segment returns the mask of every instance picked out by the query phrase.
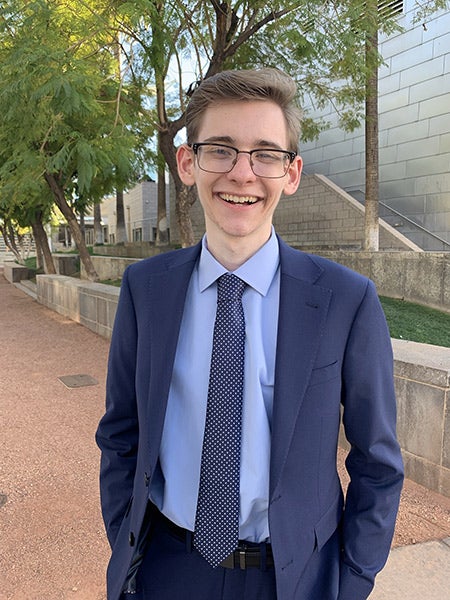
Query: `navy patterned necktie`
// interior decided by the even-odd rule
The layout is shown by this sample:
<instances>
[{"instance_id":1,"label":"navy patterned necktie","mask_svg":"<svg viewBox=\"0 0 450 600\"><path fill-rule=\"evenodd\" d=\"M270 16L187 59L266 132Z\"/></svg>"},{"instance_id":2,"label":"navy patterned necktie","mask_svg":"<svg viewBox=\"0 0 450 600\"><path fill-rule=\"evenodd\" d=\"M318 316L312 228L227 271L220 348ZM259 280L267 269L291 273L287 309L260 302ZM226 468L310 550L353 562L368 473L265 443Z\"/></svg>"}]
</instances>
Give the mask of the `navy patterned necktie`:
<instances>
[{"instance_id":1,"label":"navy patterned necktie","mask_svg":"<svg viewBox=\"0 0 450 600\"><path fill-rule=\"evenodd\" d=\"M217 566L238 546L239 530L239 487L240 465L241 427L244 376L245 324L242 302L242 296L246 283L233 274L225 274L217 280L217 309L214 329L205 428L202 453L199 492L193 544L196 548L213 567Z\"/></svg>"}]
</instances>

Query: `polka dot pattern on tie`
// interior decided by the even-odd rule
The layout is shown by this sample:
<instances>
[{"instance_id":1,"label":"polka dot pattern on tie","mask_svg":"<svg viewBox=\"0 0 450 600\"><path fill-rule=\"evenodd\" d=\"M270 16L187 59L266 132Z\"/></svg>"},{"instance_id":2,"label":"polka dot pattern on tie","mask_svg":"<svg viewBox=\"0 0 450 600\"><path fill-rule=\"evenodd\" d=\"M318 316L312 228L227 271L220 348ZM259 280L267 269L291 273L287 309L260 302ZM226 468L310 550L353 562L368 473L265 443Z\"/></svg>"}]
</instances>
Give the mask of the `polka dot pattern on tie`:
<instances>
[{"instance_id":1,"label":"polka dot pattern on tie","mask_svg":"<svg viewBox=\"0 0 450 600\"><path fill-rule=\"evenodd\" d=\"M194 546L214 568L237 547L239 534L239 490L241 427L244 373L245 345L245 322L242 304L242 295L246 284L233 274L225 274L217 281L217 310L214 330L204 438L203 443L199 491L194 536Z\"/></svg>"}]
</instances>

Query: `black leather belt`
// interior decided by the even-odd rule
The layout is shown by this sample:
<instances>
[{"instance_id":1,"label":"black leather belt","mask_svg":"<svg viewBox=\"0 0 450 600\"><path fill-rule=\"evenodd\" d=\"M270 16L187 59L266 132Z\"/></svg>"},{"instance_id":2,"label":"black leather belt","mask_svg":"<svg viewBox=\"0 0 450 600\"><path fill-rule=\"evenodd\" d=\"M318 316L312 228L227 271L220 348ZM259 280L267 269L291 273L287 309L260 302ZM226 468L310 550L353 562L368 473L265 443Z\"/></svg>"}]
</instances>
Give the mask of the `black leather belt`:
<instances>
[{"instance_id":1,"label":"black leather belt","mask_svg":"<svg viewBox=\"0 0 450 600\"><path fill-rule=\"evenodd\" d=\"M240 541L237 549L228 556L219 566L231 569L238 568L244 570L248 568L260 568L264 570L269 567L273 567L274 563L271 545L267 543L258 544L244 541ZM192 540L193 533L178 526L168 519L159 512L158 518L161 523L176 537L187 544L189 540Z\"/></svg>"},{"instance_id":2,"label":"black leather belt","mask_svg":"<svg viewBox=\"0 0 450 600\"><path fill-rule=\"evenodd\" d=\"M240 542L238 548L219 564L225 568L239 568L244 570L248 568L259 568L264 569L268 567L273 567L274 564L272 550L270 544L257 544L259 545L249 547L245 542Z\"/></svg>"}]
</instances>

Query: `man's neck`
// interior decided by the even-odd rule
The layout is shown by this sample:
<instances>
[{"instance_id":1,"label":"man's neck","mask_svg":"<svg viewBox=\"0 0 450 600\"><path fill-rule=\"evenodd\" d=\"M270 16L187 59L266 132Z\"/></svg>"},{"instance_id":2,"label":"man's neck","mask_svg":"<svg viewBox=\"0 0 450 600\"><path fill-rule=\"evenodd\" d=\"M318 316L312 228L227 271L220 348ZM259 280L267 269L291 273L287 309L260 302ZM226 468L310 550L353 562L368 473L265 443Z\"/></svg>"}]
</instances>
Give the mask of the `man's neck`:
<instances>
[{"instance_id":1,"label":"man's neck","mask_svg":"<svg viewBox=\"0 0 450 600\"><path fill-rule=\"evenodd\" d=\"M235 238L234 240L225 242L209 238L207 233L207 246L209 251L219 263L229 271L232 272L236 270L256 253L269 239L271 234L261 243L256 244L246 237L240 238Z\"/></svg>"}]
</instances>

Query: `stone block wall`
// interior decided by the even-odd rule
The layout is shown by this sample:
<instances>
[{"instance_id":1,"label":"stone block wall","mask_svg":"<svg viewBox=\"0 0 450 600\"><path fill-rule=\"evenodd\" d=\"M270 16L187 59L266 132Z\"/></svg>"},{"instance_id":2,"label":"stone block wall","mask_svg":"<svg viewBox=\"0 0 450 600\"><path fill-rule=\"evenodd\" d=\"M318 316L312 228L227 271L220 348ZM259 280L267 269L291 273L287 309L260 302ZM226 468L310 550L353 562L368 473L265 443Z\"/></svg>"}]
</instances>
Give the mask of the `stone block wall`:
<instances>
[{"instance_id":1,"label":"stone block wall","mask_svg":"<svg viewBox=\"0 0 450 600\"><path fill-rule=\"evenodd\" d=\"M395 382L398 406L398 437L402 448L407 477L433 490L450 497L450 348L443 348L400 340L393 340L395 363Z\"/></svg>"},{"instance_id":2,"label":"stone block wall","mask_svg":"<svg viewBox=\"0 0 450 600\"><path fill-rule=\"evenodd\" d=\"M300 247L306 251L320 249L360 250L364 244L364 207L351 196L337 186L327 178L321 175L307 175L303 174L299 189L296 194L282 198L274 214L274 225L276 230L287 243ZM379 237L380 243L380 250L421 250L416 245L412 243L395 229L380 219Z\"/></svg>"},{"instance_id":3,"label":"stone block wall","mask_svg":"<svg viewBox=\"0 0 450 600\"><path fill-rule=\"evenodd\" d=\"M300 247L306 251L318 249L349 249L358 250L362 248L364 243L364 207L349 194L344 191L323 175L313 175L303 174L298 191L294 195L282 197L274 215L274 225L277 232L287 243ZM380 220L380 250L407 250L420 251L420 248L384 221ZM190 214L196 242L200 239L205 230L204 218L200 203L198 199L191 208ZM180 243L179 229L175 217L175 209L173 205L171 213L171 243ZM174 197L170 199L174 204Z\"/></svg>"}]
</instances>

